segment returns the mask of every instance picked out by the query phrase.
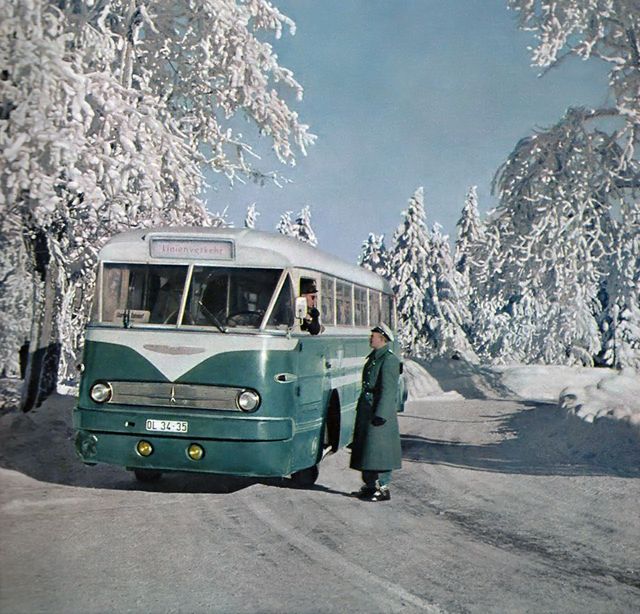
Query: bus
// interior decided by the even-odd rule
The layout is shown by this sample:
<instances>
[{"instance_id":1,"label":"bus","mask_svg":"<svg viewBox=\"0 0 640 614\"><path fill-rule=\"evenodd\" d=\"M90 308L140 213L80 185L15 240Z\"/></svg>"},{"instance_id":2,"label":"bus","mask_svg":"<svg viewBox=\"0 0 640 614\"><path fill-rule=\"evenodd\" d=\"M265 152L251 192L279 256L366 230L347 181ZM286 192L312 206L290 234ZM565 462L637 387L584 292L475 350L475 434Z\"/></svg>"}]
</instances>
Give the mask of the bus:
<instances>
[{"instance_id":1,"label":"bus","mask_svg":"<svg viewBox=\"0 0 640 614\"><path fill-rule=\"evenodd\" d=\"M369 350L370 328L380 322L395 326L394 300L388 281L363 268L345 263L294 238L247 229L182 227L136 230L114 236L99 253L96 292L86 333L77 406L74 410L75 449L85 464L109 463L132 470L139 481L157 480L166 471L202 472L253 477L289 476L300 485L315 483L321 458L351 442L364 362ZM322 332L312 335L303 328L308 299L300 296L302 287L316 288Z\"/></svg>"}]
</instances>

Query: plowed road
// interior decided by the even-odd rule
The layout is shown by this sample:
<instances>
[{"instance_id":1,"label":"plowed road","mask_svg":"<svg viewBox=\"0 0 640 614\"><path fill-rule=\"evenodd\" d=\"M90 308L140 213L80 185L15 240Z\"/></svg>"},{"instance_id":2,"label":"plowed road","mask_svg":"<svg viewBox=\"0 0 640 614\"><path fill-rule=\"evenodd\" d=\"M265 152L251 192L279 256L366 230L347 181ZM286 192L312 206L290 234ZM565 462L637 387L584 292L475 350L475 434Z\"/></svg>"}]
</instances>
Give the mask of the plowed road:
<instances>
[{"instance_id":1,"label":"plowed road","mask_svg":"<svg viewBox=\"0 0 640 614\"><path fill-rule=\"evenodd\" d=\"M288 480L247 480L172 473L153 485L138 485L127 471L109 467L87 468L74 461L67 418L71 400L61 399L29 416L5 415L0 423L0 613L71 612L280 612L581 612L640 612L640 473L615 455L605 463L596 453L581 450L576 429L587 428L555 408L500 400L432 401L410 403L401 419L405 467L395 474L390 503L363 503L347 494L360 486L358 474L348 469L348 450L324 460L316 487L304 490L291 487ZM53 410L62 417L51 421Z\"/></svg>"}]
</instances>

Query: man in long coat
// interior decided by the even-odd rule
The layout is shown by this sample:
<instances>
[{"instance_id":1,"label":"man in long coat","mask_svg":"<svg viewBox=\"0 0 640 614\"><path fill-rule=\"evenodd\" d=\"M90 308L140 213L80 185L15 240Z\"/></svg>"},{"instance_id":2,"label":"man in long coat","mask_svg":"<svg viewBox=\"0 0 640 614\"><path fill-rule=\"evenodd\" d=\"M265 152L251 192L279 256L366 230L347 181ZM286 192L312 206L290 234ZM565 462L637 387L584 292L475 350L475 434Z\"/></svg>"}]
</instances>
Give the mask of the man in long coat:
<instances>
[{"instance_id":1,"label":"man in long coat","mask_svg":"<svg viewBox=\"0 0 640 614\"><path fill-rule=\"evenodd\" d=\"M389 342L393 342L393 333L384 323L372 328L370 339L371 352L368 356L363 370L362 391L358 401L351 457L350 468L362 471L364 486L355 494L361 499L371 501L385 501L390 499L389 485L392 470L401 468L401 447L397 414L400 361L390 348Z\"/></svg>"}]
</instances>

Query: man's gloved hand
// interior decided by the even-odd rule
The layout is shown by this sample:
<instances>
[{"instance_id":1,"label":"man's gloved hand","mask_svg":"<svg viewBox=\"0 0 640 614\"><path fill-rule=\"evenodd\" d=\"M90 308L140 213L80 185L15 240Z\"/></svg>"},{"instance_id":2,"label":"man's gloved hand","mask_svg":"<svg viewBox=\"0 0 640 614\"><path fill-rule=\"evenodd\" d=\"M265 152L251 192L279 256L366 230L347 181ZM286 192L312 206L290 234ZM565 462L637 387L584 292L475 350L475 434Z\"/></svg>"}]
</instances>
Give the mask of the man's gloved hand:
<instances>
[{"instance_id":1,"label":"man's gloved hand","mask_svg":"<svg viewBox=\"0 0 640 614\"><path fill-rule=\"evenodd\" d=\"M374 416L372 420L371 421L372 426L381 426L385 424L386 420L379 416Z\"/></svg>"}]
</instances>

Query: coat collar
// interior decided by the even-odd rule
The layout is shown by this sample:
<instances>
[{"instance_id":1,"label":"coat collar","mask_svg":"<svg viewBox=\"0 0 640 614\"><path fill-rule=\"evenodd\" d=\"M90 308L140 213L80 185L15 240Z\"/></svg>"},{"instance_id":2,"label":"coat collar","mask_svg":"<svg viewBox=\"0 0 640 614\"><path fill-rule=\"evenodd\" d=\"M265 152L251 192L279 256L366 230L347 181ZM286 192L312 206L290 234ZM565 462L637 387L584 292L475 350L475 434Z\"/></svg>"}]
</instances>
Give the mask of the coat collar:
<instances>
[{"instance_id":1,"label":"coat collar","mask_svg":"<svg viewBox=\"0 0 640 614\"><path fill-rule=\"evenodd\" d=\"M368 357L370 359L376 360L380 358L392 349L389 346L389 344L385 344L384 346L375 350L372 350Z\"/></svg>"}]
</instances>

